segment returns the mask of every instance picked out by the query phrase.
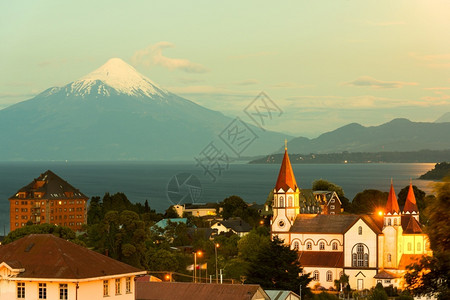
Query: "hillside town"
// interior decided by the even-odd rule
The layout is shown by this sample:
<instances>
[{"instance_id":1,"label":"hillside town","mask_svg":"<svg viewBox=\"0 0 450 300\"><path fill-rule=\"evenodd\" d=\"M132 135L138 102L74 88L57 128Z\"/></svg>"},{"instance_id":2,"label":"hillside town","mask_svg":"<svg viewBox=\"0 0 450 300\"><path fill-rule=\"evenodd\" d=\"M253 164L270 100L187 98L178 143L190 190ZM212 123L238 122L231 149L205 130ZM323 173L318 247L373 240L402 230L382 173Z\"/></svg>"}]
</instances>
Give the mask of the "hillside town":
<instances>
[{"instance_id":1,"label":"hillside town","mask_svg":"<svg viewBox=\"0 0 450 300\"><path fill-rule=\"evenodd\" d=\"M43 173L10 197L10 232L0 244L0 299L103 299L108 296L117 299L332 299L336 298L369 299L375 295L420 299L438 298L438 293L413 293L418 276L424 276L430 271L424 270L415 275L413 265L433 257L430 240L421 222L422 217L412 184L408 186L404 205L400 206L392 182L384 206L365 214L348 213L338 191L329 183L330 190L299 189L286 148L275 185L264 205L247 204L239 196L232 196L219 203L173 205L162 215L151 209L147 204L133 204L122 194L94 197L90 200L79 190L50 170Z\"/></svg>"}]
</instances>

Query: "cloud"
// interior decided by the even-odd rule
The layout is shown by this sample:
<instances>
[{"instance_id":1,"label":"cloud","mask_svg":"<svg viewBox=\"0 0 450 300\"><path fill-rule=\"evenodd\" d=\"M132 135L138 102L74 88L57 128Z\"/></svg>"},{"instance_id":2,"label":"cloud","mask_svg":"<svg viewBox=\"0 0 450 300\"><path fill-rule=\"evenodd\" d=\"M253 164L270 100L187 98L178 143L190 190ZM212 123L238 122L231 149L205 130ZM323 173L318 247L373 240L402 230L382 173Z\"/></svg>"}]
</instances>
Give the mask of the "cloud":
<instances>
[{"instance_id":1,"label":"cloud","mask_svg":"<svg viewBox=\"0 0 450 300\"><path fill-rule=\"evenodd\" d=\"M249 79L241 81L234 83L237 85L245 86L259 84L259 81L255 79Z\"/></svg>"},{"instance_id":2,"label":"cloud","mask_svg":"<svg viewBox=\"0 0 450 300\"><path fill-rule=\"evenodd\" d=\"M141 65L147 67L155 65L161 66L166 68L170 70L174 70L178 69L188 73L204 73L209 71L208 69L201 65L190 61L186 59L174 58L170 58L163 55L162 50L175 47L175 45L169 42L160 42L143 49L139 50L135 52L131 59L132 65Z\"/></svg>"},{"instance_id":3,"label":"cloud","mask_svg":"<svg viewBox=\"0 0 450 300\"><path fill-rule=\"evenodd\" d=\"M352 81L344 83L343 85L362 87L369 87L377 89L401 88L405 86L417 85L417 83L413 82L390 81L386 81L378 80L374 78L367 76L362 76Z\"/></svg>"},{"instance_id":4,"label":"cloud","mask_svg":"<svg viewBox=\"0 0 450 300\"><path fill-rule=\"evenodd\" d=\"M410 52L409 56L421 62L426 66L432 68L450 68L450 53L436 54L419 54L414 52Z\"/></svg>"}]
</instances>

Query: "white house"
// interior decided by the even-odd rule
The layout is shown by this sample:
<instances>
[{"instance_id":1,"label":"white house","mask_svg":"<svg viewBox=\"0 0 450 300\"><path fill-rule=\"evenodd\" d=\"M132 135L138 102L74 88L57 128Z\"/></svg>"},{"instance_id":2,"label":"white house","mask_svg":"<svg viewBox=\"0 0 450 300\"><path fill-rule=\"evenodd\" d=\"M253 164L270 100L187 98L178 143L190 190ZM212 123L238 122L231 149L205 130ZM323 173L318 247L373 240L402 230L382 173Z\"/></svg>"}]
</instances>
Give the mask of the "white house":
<instances>
[{"instance_id":1,"label":"white house","mask_svg":"<svg viewBox=\"0 0 450 300\"><path fill-rule=\"evenodd\" d=\"M273 217L271 223L271 234L278 237L299 253L299 259L305 273L311 273L313 280L310 285L314 286L318 284L326 288L334 287L334 280L339 279L342 274L348 275L350 286L354 289L362 290L371 288L379 282L386 286L393 285L403 289L403 277L407 265L425 255L431 255L427 236L422 231L419 222L419 214L411 184L409 190L404 209L400 211L392 184L384 213L370 215L330 214L321 214L319 210L316 214L302 213L300 208L304 206L299 195L301 191L297 185L288 154L286 149L275 188L273 202ZM335 198L332 193L327 202Z\"/></svg>"},{"instance_id":2,"label":"white house","mask_svg":"<svg viewBox=\"0 0 450 300\"><path fill-rule=\"evenodd\" d=\"M233 217L235 218L230 218L226 220L215 222L211 227L211 229L216 230L217 230L217 234L231 232L238 235L240 237L244 236L250 232L252 228L249 224L238 217Z\"/></svg>"},{"instance_id":3,"label":"white house","mask_svg":"<svg viewBox=\"0 0 450 300\"><path fill-rule=\"evenodd\" d=\"M8 244L0 246L0 299L4 300L13 299L63 299L101 299L134 300L135 296L134 278L139 275L144 275L146 272L75 244L50 234L32 234Z\"/></svg>"}]
</instances>

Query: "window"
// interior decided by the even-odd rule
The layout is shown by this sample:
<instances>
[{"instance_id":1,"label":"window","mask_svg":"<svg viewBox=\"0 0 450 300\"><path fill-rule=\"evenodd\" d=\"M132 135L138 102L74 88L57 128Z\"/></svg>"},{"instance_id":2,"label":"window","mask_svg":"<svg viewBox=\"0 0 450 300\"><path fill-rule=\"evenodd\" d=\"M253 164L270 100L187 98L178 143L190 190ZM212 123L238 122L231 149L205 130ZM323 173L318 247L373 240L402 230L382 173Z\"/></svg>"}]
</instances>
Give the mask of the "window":
<instances>
[{"instance_id":1,"label":"window","mask_svg":"<svg viewBox=\"0 0 450 300\"><path fill-rule=\"evenodd\" d=\"M330 209L333 209L331 210L335 209L335 206L334 205L330 205Z\"/></svg>"},{"instance_id":2,"label":"window","mask_svg":"<svg viewBox=\"0 0 450 300\"><path fill-rule=\"evenodd\" d=\"M333 199L332 198L331 203L335 203L335 199Z\"/></svg>"},{"instance_id":3,"label":"window","mask_svg":"<svg viewBox=\"0 0 450 300\"><path fill-rule=\"evenodd\" d=\"M352 252L352 267L367 267L369 266L369 262L368 247L362 243L358 243L353 247Z\"/></svg>"},{"instance_id":4,"label":"window","mask_svg":"<svg viewBox=\"0 0 450 300\"><path fill-rule=\"evenodd\" d=\"M280 207L284 207L284 199L281 195L280 200Z\"/></svg>"},{"instance_id":5,"label":"window","mask_svg":"<svg viewBox=\"0 0 450 300\"><path fill-rule=\"evenodd\" d=\"M358 235L362 235L362 228L360 225L358 228Z\"/></svg>"},{"instance_id":6,"label":"window","mask_svg":"<svg viewBox=\"0 0 450 300\"><path fill-rule=\"evenodd\" d=\"M421 251L421 244L419 241L417 244L417 251Z\"/></svg>"},{"instance_id":7,"label":"window","mask_svg":"<svg viewBox=\"0 0 450 300\"><path fill-rule=\"evenodd\" d=\"M326 276L327 283L328 282L332 282L333 280L333 278L332 271L327 271Z\"/></svg>"},{"instance_id":8,"label":"window","mask_svg":"<svg viewBox=\"0 0 450 300\"><path fill-rule=\"evenodd\" d=\"M313 273L313 281L319 281L319 271L315 270Z\"/></svg>"},{"instance_id":9,"label":"window","mask_svg":"<svg viewBox=\"0 0 450 300\"><path fill-rule=\"evenodd\" d=\"M392 259L391 254L387 254L387 262L391 262Z\"/></svg>"},{"instance_id":10,"label":"window","mask_svg":"<svg viewBox=\"0 0 450 300\"><path fill-rule=\"evenodd\" d=\"M320 242L319 247L320 250L325 250L325 243L324 242Z\"/></svg>"},{"instance_id":11,"label":"window","mask_svg":"<svg viewBox=\"0 0 450 300\"><path fill-rule=\"evenodd\" d=\"M313 243L309 242L306 244L306 249L308 250L312 250L312 244Z\"/></svg>"},{"instance_id":12,"label":"window","mask_svg":"<svg viewBox=\"0 0 450 300\"><path fill-rule=\"evenodd\" d=\"M66 284L59 284L59 299L62 300L67 300L68 298L68 285Z\"/></svg>"},{"instance_id":13,"label":"window","mask_svg":"<svg viewBox=\"0 0 450 300\"><path fill-rule=\"evenodd\" d=\"M394 226L397 226L397 219L395 217L394 222Z\"/></svg>"},{"instance_id":14,"label":"window","mask_svg":"<svg viewBox=\"0 0 450 300\"><path fill-rule=\"evenodd\" d=\"M39 299L47 299L47 294L46 283L39 283L39 288L38 292L39 296Z\"/></svg>"},{"instance_id":15,"label":"window","mask_svg":"<svg viewBox=\"0 0 450 300\"><path fill-rule=\"evenodd\" d=\"M109 285L108 280L104 280L103 283L103 296L109 296Z\"/></svg>"},{"instance_id":16,"label":"window","mask_svg":"<svg viewBox=\"0 0 450 300\"><path fill-rule=\"evenodd\" d=\"M332 245L332 250L338 250L338 246L337 242L333 242Z\"/></svg>"},{"instance_id":17,"label":"window","mask_svg":"<svg viewBox=\"0 0 450 300\"><path fill-rule=\"evenodd\" d=\"M391 219L389 217L388 222L388 226L391 226Z\"/></svg>"},{"instance_id":18,"label":"window","mask_svg":"<svg viewBox=\"0 0 450 300\"><path fill-rule=\"evenodd\" d=\"M120 278L116 279L115 280L115 294L117 295L121 294L121 282Z\"/></svg>"},{"instance_id":19,"label":"window","mask_svg":"<svg viewBox=\"0 0 450 300\"><path fill-rule=\"evenodd\" d=\"M128 277L126 279L126 293L131 293L131 279L132 278Z\"/></svg>"},{"instance_id":20,"label":"window","mask_svg":"<svg viewBox=\"0 0 450 300\"><path fill-rule=\"evenodd\" d=\"M295 241L293 245L293 249L297 251L299 250L299 242L297 241Z\"/></svg>"},{"instance_id":21,"label":"window","mask_svg":"<svg viewBox=\"0 0 450 300\"><path fill-rule=\"evenodd\" d=\"M25 297L25 283L23 282L18 282L17 285L17 298L22 299L26 298Z\"/></svg>"},{"instance_id":22,"label":"window","mask_svg":"<svg viewBox=\"0 0 450 300\"><path fill-rule=\"evenodd\" d=\"M408 251L411 251L412 249L412 244L409 242L408 241L407 247Z\"/></svg>"},{"instance_id":23,"label":"window","mask_svg":"<svg viewBox=\"0 0 450 300\"><path fill-rule=\"evenodd\" d=\"M289 207L293 207L292 199L291 195L288 199L289 203L288 207L289 205Z\"/></svg>"},{"instance_id":24,"label":"window","mask_svg":"<svg viewBox=\"0 0 450 300\"><path fill-rule=\"evenodd\" d=\"M387 284L390 284L391 282L391 280L389 279L385 279L385 283Z\"/></svg>"}]
</instances>

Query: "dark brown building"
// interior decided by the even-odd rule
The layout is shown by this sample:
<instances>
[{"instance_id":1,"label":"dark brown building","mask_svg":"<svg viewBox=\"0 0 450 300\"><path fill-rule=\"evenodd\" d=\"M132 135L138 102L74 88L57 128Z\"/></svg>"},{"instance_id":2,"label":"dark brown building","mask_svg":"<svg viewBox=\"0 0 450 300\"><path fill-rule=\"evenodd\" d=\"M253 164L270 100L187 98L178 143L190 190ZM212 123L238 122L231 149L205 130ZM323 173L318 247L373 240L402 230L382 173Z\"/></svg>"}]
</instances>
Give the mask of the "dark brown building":
<instances>
[{"instance_id":1,"label":"dark brown building","mask_svg":"<svg viewBox=\"0 0 450 300\"><path fill-rule=\"evenodd\" d=\"M34 224L39 224L48 223L60 226L66 226L76 231L81 229L83 224L87 223L87 205L88 197L51 171L48 170L30 183L22 188L14 195L9 198L10 204L10 229L11 231L24 226L30 221Z\"/></svg>"}]
</instances>

